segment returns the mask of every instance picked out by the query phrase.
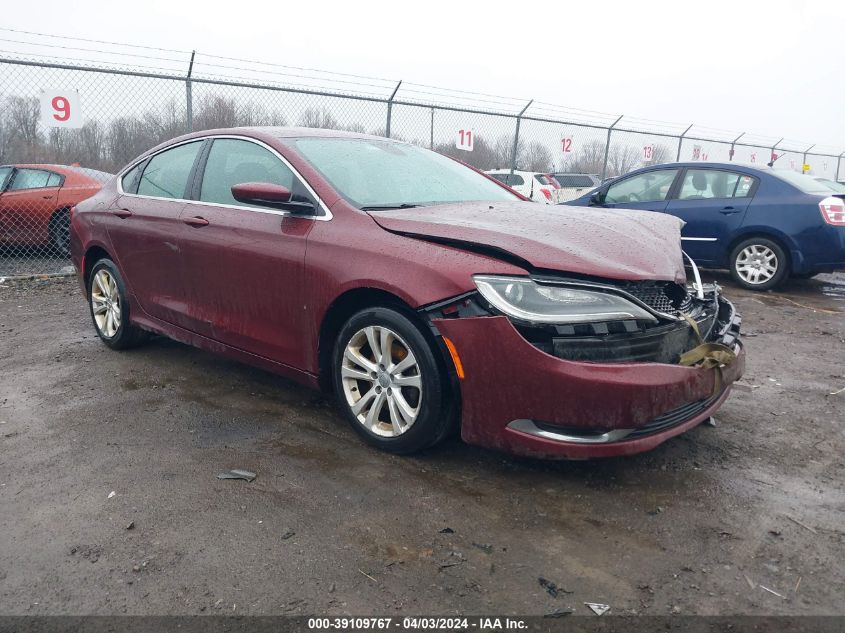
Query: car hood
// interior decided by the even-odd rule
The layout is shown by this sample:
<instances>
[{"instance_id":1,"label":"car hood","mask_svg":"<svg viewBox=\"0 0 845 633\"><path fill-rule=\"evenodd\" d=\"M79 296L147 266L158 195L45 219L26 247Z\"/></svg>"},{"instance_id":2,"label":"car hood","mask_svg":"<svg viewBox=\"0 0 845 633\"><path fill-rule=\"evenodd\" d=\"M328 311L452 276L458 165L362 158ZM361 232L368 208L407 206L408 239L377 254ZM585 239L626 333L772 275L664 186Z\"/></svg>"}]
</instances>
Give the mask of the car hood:
<instances>
[{"instance_id":1,"label":"car hood","mask_svg":"<svg viewBox=\"0 0 845 633\"><path fill-rule=\"evenodd\" d=\"M379 226L393 233L489 252L493 256L514 260L531 269L545 269L622 280L666 280L684 284L686 279L680 238L681 220L673 216L643 211L615 210L518 202L478 203L474 202L369 212Z\"/></svg>"}]
</instances>

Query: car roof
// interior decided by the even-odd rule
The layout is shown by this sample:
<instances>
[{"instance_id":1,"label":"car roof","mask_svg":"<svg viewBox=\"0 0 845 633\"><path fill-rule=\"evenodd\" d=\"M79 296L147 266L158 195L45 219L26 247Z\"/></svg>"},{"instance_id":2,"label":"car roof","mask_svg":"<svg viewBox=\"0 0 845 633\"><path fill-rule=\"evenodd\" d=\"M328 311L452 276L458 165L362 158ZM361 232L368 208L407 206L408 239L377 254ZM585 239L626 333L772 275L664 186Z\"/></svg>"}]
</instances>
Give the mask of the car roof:
<instances>
[{"instance_id":1,"label":"car roof","mask_svg":"<svg viewBox=\"0 0 845 633\"><path fill-rule=\"evenodd\" d=\"M639 171L658 168L702 168L741 169L763 173L771 173L775 171L772 167L736 162L719 162L697 161L686 161L682 162L670 162L647 166L634 171Z\"/></svg>"}]
</instances>

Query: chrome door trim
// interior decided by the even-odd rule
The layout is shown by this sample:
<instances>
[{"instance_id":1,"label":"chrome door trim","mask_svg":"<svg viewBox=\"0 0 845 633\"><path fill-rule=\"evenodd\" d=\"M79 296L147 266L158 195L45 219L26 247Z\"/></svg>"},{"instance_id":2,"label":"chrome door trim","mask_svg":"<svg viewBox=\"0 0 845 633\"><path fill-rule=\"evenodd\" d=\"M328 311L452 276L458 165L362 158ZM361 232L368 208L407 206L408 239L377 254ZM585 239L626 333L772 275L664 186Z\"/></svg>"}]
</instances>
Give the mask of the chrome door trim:
<instances>
[{"instance_id":1,"label":"chrome door trim","mask_svg":"<svg viewBox=\"0 0 845 633\"><path fill-rule=\"evenodd\" d=\"M292 216L319 221L330 221L333 217L328 207L298 170L283 156L275 149L262 141L251 137L233 134L217 134L187 139L167 146L151 154L146 154L122 171L117 176L117 190L120 195L135 198L199 204L231 209L273 214L283 216ZM130 171L141 163L163 152L185 144L219 138L242 140L254 143L268 150L278 158L301 182L318 203L324 215L298 215L288 211L248 206L231 205L179 198L168 198L129 193L124 191L122 185L122 179Z\"/></svg>"}]
</instances>

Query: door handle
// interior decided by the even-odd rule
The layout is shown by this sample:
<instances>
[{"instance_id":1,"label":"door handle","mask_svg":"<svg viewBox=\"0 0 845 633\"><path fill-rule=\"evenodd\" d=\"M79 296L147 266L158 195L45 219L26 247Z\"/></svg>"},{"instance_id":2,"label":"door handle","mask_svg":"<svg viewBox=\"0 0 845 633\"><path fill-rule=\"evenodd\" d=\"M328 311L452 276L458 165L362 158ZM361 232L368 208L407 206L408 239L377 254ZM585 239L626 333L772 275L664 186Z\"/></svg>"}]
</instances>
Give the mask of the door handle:
<instances>
[{"instance_id":1,"label":"door handle","mask_svg":"<svg viewBox=\"0 0 845 633\"><path fill-rule=\"evenodd\" d=\"M122 219L128 218L133 215L131 211L123 208L112 210L112 214Z\"/></svg>"},{"instance_id":2,"label":"door handle","mask_svg":"<svg viewBox=\"0 0 845 633\"><path fill-rule=\"evenodd\" d=\"M184 223L194 227L200 227L209 225L209 221L207 219L197 216L193 216L195 217L191 217L183 219Z\"/></svg>"},{"instance_id":3,"label":"door handle","mask_svg":"<svg viewBox=\"0 0 845 633\"><path fill-rule=\"evenodd\" d=\"M53 196L49 195L45 195L41 197L46 200L50 200L53 199Z\"/></svg>"},{"instance_id":4,"label":"door handle","mask_svg":"<svg viewBox=\"0 0 845 633\"><path fill-rule=\"evenodd\" d=\"M720 213L726 215L730 215L739 212L735 208L731 206L727 206L720 210Z\"/></svg>"}]
</instances>

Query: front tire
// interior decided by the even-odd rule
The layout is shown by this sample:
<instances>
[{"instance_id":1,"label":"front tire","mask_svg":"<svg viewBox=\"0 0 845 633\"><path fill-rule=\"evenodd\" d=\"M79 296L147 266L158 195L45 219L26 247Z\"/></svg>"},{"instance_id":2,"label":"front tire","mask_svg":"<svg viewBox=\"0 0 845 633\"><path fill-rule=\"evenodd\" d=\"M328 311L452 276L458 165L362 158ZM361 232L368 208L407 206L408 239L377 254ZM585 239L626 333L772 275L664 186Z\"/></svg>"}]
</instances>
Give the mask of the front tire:
<instances>
[{"instance_id":1,"label":"front tire","mask_svg":"<svg viewBox=\"0 0 845 633\"><path fill-rule=\"evenodd\" d=\"M95 329L101 340L109 347L116 350L125 349L139 345L146 339L146 333L130 323L129 316L129 305L125 285L115 264L109 259L101 259L94 264L88 282L88 295L90 312Z\"/></svg>"},{"instance_id":2,"label":"front tire","mask_svg":"<svg viewBox=\"0 0 845 633\"><path fill-rule=\"evenodd\" d=\"M340 406L352 427L367 443L389 452L405 455L427 448L444 438L452 425L449 387L442 364L438 363L433 346L416 324L403 314L393 309L382 307L373 307L359 312L352 316L341 329L336 340L332 360L333 382Z\"/></svg>"},{"instance_id":3,"label":"front tire","mask_svg":"<svg viewBox=\"0 0 845 633\"><path fill-rule=\"evenodd\" d=\"M732 278L742 287L750 290L763 291L773 289L787 278L789 271L789 263L785 251L777 242L763 237L752 237L737 244L730 255L730 270Z\"/></svg>"}]
</instances>

